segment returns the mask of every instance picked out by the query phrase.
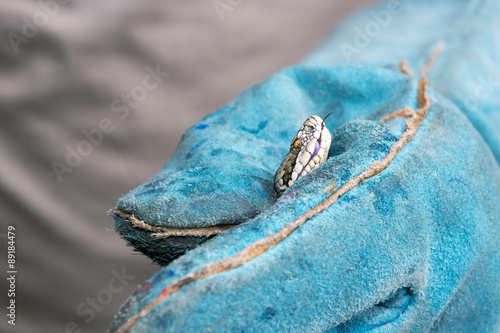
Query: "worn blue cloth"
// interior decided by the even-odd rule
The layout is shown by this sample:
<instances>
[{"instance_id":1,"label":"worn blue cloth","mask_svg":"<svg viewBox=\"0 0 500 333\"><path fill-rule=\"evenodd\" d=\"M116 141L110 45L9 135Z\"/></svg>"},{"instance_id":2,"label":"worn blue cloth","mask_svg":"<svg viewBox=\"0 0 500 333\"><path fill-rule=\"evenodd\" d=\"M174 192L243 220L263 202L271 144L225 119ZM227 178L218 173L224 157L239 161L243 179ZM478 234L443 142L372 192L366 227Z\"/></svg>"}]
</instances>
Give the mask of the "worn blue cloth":
<instances>
[{"instance_id":1,"label":"worn blue cloth","mask_svg":"<svg viewBox=\"0 0 500 333\"><path fill-rule=\"evenodd\" d=\"M152 309L132 327L131 332L255 331L402 332L497 332L500 328L500 138L498 128L500 121L500 23L496 18L500 5L494 1L391 1L358 13L334 31L324 44L300 65L282 71L243 93L225 108L197 123L186 132L171 162L156 176L118 201L118 208L152 225L185 228L240 224L211 240L174 238L152 241L150 232L133 228L127 220L115 216L115 228L138 249L163 264L194 247L151 278L122 307L111 328L111 333L155 299L168 284L210 263L233 256L248 245L270 235L328 197L340 186L385 156L405 128L400 118L381 125L379 118L405 106L417 108L417 80L422 67L437 41L444 41L446 48L429 71L432 106L413 140L407 144L386 169L352 189L323 213L315 216L276 245L241 266L187 284ZM276 202L272 188L273 174L287 153L290 141L303 121L313 113L323 117L332 112L326 123L332 134L330 157L321 167L302 178ZM397 65L402 58L407 59L415 77L402 74Z\"/></svg>"}]
</instances>

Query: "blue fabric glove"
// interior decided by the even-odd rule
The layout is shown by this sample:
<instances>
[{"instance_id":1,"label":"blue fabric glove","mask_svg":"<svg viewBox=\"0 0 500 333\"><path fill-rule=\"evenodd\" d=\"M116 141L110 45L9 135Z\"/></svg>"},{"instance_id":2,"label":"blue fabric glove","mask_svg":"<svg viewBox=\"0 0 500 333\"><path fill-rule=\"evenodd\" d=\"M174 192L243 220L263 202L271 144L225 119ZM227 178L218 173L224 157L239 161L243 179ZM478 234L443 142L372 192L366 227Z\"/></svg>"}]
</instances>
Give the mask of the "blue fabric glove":
<instances>
[{"instance_id":1,"label":"blue fabric glove","mask_svg":"<svg viewBox=\"0 0 500 333\"><path fill-rule=\"evenodd\" d=\"M499 40L498 4L493 1L400 2L398 9L390 2L361 12L338 28L319 49L300 65L285 70L246 91L226 107L187 130L173 158L157 176L119 200L115 218L115 228L138 249L163 264L195 246L146 282L122 307L111 328L111 332L275 331L384 332L494 332L500 329L500 176L500 147ZM429 73L432 107L413 138L380 173L358 184L325 210L286 234L292 223L385 156L406 129L401 117L382 124L380 118L406 106L417 110L418 73L438 40L447 45ZM321 167L300 179L276 202L272 186L274 173L288 151L291 139L304 120L314 113L323 118L329 113L333 114L326 123L332 132L331 156ZM168 230L205 230L239 224L197 247L209 237L183 236L154 239L150 235ZM366 35L370 42L362 49L359 34L375 22L380 26L378 34ZM397 64L401 58L407 59L415 77L401 73Z\"/></svg>"}]
</instances>

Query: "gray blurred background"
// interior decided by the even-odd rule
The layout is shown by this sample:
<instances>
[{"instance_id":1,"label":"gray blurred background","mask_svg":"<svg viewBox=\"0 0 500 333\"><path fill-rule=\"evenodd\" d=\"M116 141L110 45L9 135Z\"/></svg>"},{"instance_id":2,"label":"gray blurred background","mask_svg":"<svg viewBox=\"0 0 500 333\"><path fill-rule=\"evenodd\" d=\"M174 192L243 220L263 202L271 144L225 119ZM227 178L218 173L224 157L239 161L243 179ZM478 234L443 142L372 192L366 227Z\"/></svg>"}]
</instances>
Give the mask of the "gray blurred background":
<instances>
[{"instance_id":1,"label":"gray blurred background","mask_svg":"<svg viewBox=\"0 0 500 333\"><path fill-rule=\"evenodd\" d=\"M285 67L296 63L309 53L340 20L355 10L376 0L335 1L265 0L178 1L128 0L114 1L92 0L45 0L41 1L1 0L0 5L0 259L2 266L0 332L101 332L108 328L121 303L145 280L161 268L143 256L135 253L113 231L113 220L105 215L119 197L156 174L171 156L184 130L201 118L223 106L243 90ZM7 228L10 224L16 227L16 326L7 325ZM94 130L94 145L81 144L86 138L83 132L99 128L100 124L109 131L100 137ZM169 73L167 77L146 81L149 90L143 89L147 68ZM66 154L78 148L87 155L67 166ZM133 95L129 114L118 111L130 94Z\"/></svg>"}]
</instances>

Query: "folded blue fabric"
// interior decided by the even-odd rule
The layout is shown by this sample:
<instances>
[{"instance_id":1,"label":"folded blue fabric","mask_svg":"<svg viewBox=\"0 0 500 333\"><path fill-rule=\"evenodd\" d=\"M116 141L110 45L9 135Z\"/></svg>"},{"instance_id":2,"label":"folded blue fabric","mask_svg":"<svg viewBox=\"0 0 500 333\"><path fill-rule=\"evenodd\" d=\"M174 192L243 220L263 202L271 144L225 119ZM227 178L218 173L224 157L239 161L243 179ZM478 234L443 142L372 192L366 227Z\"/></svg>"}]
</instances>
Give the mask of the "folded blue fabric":
<instances>
[{"instance_id":1,"label":"folded blue fabric","mask_svg":"<svg viewBox=\"0 0 500 333\"><path fill-rule=\"evenodd\" d=\"M497 127L500 122L499 72L500 62L497 12L500 5L493 1L451 1L389 2L361 12L338 28L319 49L300 65L282 71L245 92L223 109L199 122L186 132L173 158L157 176L119 200L115 214L115 228L138 249L164 265L192 248L145 283L122 307L109 331L114 332L276 331L383 332L494 332L500 330L500 170L500 137ZM328 198L331 194L385 156L406 128L401 118L381 124L380 118L406 106L417 110L418 73L438 40L447 45L429 72L432 107L414 137L382 172L358 184L323 212L311 218L271 246L263 247L261 241L283 233L290 223ZM326 123L332 134L330 157L320 168L299 179L279 200L275 200L272 185L274 173L286 154L294 134L306 118L315 113L323 118L332 112ZM177 230L216 227L238 225L207 241L210 236L173 236L154 240L150 234L169 228ZM406 58L414 77L401 73L397 63ZM371 30L378 23L378 34Z\"/></svg>"}]
</instances>

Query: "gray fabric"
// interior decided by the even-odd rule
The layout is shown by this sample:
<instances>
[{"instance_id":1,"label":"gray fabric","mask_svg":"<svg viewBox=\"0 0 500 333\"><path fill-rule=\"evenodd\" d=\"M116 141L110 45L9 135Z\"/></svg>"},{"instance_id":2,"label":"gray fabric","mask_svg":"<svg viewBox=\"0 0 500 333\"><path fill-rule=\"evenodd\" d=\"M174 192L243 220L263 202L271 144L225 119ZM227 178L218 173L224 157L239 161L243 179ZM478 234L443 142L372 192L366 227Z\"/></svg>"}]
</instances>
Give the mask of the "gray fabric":
<instances>
[{"instance_id":1,"label":"gray fabric","mask_svg":"<svg viewBox=\"0 0 500 333\"><path fill-rule=\"evenodd\" d=\"M121 303L147 278L161 268L142 255L135 255L112 230L113 220L105 215L119 197L157 173L172 154L183 131L199 119L232 99L244 89L284 67L295 63L311 51L341 18L368 1L353 1L341 4L323 0L305 3L301 1L246 1L224 14L224 21L220 20L210 1L163 2L149 0L139 1L69 1L32 37L18 45L19 52L15 53L9 38L10 31L21 36L25 18L29 21L42 10L38 1L5 0L0 2L0 207L2 213L0 235L5 236L7 225L15 225L17 236L17 310L16 327L8 325L4 317L0 322L0 332L63 332L68 322L74 321L83 332L100 332L108 328ZM55 161L65 164L66 146L76 149L78 142L86 139L81 130L94 130L105 117L111 119L115 128L102 139L71 173L64 173L60 183L51 165ZM157 66L171 74L122 120L112 109L113 101L142 83L149 67L155 70ZM99 295L103 301L112 281L115 291L127 283L123 290L111 294L113 299L91 318L86 305L81 309L86 315L77 314L76 307ZM6 240L0 239L0 260L3 269L6 260ZM121 274L123 268L133 279L120 282L114 277ZM6 279L1 278L2 300L5 299Z\"/></svg>"}]
</instances>

